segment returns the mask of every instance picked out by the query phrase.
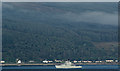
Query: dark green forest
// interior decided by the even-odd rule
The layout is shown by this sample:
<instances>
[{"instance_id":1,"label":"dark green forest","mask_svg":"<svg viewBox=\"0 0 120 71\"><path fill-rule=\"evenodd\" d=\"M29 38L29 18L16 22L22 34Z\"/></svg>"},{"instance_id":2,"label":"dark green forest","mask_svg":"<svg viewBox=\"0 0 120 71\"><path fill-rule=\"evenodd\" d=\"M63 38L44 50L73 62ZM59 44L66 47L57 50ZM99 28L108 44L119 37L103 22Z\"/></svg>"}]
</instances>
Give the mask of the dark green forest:
<instances>
[{"instance_id":1,"label":"dark green forest","mask_svg":"<svg viewBox=\"0 0 120 71\"><path fill-rule=\"evenodd\" d=\"M12 62L16 62L14 61L18 58L25 62L29 61L30 60L34 60L39 62L46 59L51 60L59 59L64 60L70 59L71 60L98 60L113 59L117 59L118 54L117 53L117 49L118 49L116 44L118 40L118 34L117 25L101 24L88 22L70 21L66 20L57 16L67 12L71 12L76 13L83 12L87 10L95 11L99 11L100 10L105 12L112 13L117 10L117 4L115 3L96 3L94 4L98 6L91 5L91 3L80 4L78 3L54 3L56 4L50 3L3 3L3 15L2 36L2 41L3 49L2 47L3 56L3 60L4 60L9 63ZM100 43L112 43L108 45L106 45ZM103 45L102 47L98 45L99 44ZM111 9L106 9L109 8Z\"/></svg>"}]
</instances>

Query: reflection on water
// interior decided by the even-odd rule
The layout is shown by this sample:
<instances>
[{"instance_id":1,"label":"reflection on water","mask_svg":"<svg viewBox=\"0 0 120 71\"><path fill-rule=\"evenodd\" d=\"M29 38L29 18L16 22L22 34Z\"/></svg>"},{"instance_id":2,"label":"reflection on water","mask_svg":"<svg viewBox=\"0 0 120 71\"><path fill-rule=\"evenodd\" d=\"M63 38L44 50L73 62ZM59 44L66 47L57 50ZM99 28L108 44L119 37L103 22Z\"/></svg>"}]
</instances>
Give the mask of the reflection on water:
<instances>
[{"instance_id":1,"label":"reflection on water","mask_svg":"<svg viewBox=\"0 0 120 71\"><path fill-rule=\"evenodd\" d=\"M20 69L17 69L19 70L15 69L8 70L10 69L6 70L1 70L4 71L120 71L116 69L29 69L31 70L27 69L22 69L24 70Z\"/></svg>"}]
</instances>

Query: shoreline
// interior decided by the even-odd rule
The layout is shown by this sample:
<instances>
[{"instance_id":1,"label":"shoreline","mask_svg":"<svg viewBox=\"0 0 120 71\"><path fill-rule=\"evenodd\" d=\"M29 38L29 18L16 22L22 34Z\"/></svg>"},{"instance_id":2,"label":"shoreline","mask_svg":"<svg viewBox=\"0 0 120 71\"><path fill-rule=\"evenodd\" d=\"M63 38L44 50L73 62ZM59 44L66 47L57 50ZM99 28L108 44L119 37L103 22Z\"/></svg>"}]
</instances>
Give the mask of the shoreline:
<instances>
[{"instance_id":1,"label":"shoreline","mask_svg":"<svg viewBox=\"0 0 120 71\"><path fill-rule=\"evenodd\" d=\"M12 63L14 64L0 64L0 66L22 66L33 65L37 65L35 66L40 65L59 65L63 63L51 63L47 64L39 63L40 64L34 63L36 64L32 64L28 63L30 64L26 63L16 64ZM118 63L73 63L76 65L118 65Z\"/></svg>"}]
</instances>

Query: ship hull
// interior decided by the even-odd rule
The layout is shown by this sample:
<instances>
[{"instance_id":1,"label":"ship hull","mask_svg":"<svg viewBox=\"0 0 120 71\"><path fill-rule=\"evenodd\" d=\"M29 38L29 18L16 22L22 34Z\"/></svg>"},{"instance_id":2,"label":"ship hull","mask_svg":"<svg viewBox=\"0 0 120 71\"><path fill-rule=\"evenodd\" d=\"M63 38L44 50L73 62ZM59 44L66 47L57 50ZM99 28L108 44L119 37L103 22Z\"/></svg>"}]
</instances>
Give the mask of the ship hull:
<instances>
[{"instance_id":1,"label":"ship hull","mask_svg":"<svg viewBox=\"0 0 120 71\"><path fill-rule=\"evenodd\" d=\"M58 65L54 66L57 68L64 69L72 69L70 68L77 69L82 68L82 66L56 66Z\"/></svg>"}]
</instances>

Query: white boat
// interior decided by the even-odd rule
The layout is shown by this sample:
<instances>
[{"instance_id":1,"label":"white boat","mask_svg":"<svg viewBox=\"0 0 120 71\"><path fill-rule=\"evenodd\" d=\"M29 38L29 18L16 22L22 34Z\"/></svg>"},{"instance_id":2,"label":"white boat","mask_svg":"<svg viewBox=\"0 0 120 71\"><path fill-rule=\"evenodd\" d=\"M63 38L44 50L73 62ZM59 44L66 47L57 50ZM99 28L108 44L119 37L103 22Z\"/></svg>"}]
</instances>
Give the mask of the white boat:
<instances>
[{"instance_id":1,"label":"white boat","mask_svg":"<svg viewBox=\"0 0 120 71\"><path fill-rule=\"evenodd\" d=\"M60 65L55 65L56 68L67 68L65 69L74 68L82 68L82 66L77 66L73 65L70 61L65 61L65 63Z\"/></svg>"}]
</instances>

